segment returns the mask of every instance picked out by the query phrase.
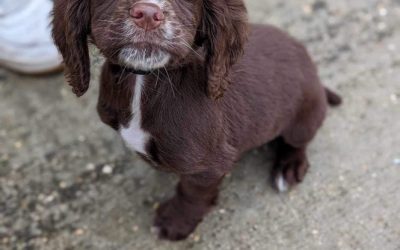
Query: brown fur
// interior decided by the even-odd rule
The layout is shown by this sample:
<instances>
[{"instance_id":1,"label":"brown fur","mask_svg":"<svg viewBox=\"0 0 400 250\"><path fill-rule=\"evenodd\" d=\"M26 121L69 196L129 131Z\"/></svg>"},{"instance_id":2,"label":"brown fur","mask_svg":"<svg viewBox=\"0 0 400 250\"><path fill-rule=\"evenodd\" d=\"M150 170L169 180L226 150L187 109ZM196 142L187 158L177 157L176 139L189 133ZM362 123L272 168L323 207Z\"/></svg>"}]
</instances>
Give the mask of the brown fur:
<instances>
[{"instance_id":1,"label":"brown fur","mask_svg":"<svg viewBox=\"0 0 400 250\"><path fill-rule=\"evenodd\" d=\"M308 168L306 148L323 122L329 102L336 105L340 103L340 97L322 87L315 67L305 48L291 37L271 26L251 25L247 43L247 30L246 11L242 0L172 0L166 11L173 10L168 18L176 20L181 24L173 30L192 46L193 50L172 39L173 46L167 49L173 58L165 68L155 69L146 76L141 105L142 116L141 127L151 135L144 158L160 169L174 172L181 177L176 196L161 205L157 212L155 224L160 230L160 237L176 240L184 239L191 233L216 201L220 182L244 152L275 140L277 147L277 158L272 178L282 175L287 184L292 186L302 181ZM102 121L117 130L128 125L132 115L130 105L134 90L136 75L118 60L115 54L132 41L140 41L146 37L158 44L166 43L158 30L143 35L138 29L134 35L124 35L123 21L129 20L129 5L135 2L127 0L112 1L82 0L55 0L53 38L64 57L69 81L78 97L84 93L89 85L89 57L87 51L87 36L96 45L107 59L102 72L98 109Z\"/></svg>"}]
</instances>

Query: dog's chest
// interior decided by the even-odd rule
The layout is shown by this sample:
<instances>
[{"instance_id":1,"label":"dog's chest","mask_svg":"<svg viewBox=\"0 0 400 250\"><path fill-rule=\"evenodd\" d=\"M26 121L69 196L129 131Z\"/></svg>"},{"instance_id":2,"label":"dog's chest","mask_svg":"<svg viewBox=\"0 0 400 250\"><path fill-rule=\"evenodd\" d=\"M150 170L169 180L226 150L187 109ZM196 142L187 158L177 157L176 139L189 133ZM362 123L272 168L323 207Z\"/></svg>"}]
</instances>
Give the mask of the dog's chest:
<instances>
[{"instance_id":1,"label":"dog's chest","mask_svg":"<svg viewBox=\"0 0 400 250\"><path fill-rule=\"evenodd\" d=\"M119 132L128 147L132 150L145 155L147 154L146 147L150 138L150 134L142 129L141 122L142 124L142 117L141 104L142 94L144 82L144 76L138 75L136 78L134 93L131 104L131 109L132 115L127 127L122 127Z\"/></svg>"}]
</instances>

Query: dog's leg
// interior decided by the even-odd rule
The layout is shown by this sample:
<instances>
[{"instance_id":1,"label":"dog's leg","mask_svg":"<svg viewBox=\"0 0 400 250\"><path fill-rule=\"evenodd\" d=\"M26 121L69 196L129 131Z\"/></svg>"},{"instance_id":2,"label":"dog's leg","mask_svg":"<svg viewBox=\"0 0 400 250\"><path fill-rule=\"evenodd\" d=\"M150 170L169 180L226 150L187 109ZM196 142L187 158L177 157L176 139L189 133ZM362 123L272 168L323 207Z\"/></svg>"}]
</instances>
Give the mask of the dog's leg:
<instances>
[{"instance_id":1,"label":"dog's leg","mask_svg":"<svg viewBox=\"0 0 400 250\"><path fill-rule=\"evenodd\" d=\"M297 115L296 119L284 130L281 137L276 140L277 152L275 165L272 172L273 184L281 192L286 191L303 180L309 167L306 152L307 147L314 137L321 126L325 118L327 107L327 103L325 90L321 87L320 87L318 95L312 96L305 99L303 104ZM314 86L320 86L318 83Z\"/></svg>"},{"instance_id":2,"label":"dog's leg","mask_svg":"<svg viewBox=\"0 0 400 250\"><path fill-rule=\"evenodd\" d=\"M159 232L159 236L162 238L172 240L180 240L184 239L192 233L205 216L216 203L218 195L218 188L223 178L223 174L207 173L201 173L203 174L189 175L182 176L178 185L176 195L171 199L161 204L157 211L155 221L155 225Z\"/></svg>"},{"instance_id":3,"label":"dog's leg","mask_svg":"<svg viewBox=\"0 0 400 250\"><path fill-rule=\"evenodd\" d=\"M309 166L306 154L306 146L298 147L294 147L288 144L283 138L279 138L276 142L276 158L272 173L272 178L273 184L278 191L283 192L287 191L293 186L301 182L304 178L306 173Z\"/></svg>"}]
</instances>

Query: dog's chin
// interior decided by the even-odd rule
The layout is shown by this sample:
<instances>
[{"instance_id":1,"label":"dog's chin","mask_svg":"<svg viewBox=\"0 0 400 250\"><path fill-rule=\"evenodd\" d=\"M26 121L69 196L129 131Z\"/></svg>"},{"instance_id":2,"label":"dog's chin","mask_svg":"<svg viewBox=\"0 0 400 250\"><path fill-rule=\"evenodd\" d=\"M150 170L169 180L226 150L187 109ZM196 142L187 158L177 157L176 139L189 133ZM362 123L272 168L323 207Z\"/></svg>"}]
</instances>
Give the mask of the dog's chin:
<instances>
[{"instance_id":1,"label":"dog's chin","mask_svg":"<svg viewBox=\"0 0 400 250\"><path fill-rule=\"evenodd\" d=\"M150 71L164 67L169 63L171 56L168 52L164 51L161 49L154 49L150 50L133 48L123 48L119 54L119 59L122 64L134 70L141 71Z\"/></svg>"}]
</instances>

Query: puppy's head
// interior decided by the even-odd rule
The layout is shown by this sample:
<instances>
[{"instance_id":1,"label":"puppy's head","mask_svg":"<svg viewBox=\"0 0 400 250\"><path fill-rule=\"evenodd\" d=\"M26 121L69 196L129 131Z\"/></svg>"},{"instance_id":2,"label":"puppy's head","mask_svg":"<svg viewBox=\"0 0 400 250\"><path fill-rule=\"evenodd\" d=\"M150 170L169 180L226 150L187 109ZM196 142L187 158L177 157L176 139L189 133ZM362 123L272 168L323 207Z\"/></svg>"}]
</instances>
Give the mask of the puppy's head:
<instances>
[{"instance_id":1,"label":"puppy's head","mask_svg":"<svg viewBox=\"0 0 400 250\"><path fill-rule=\"evenodd\" d=\"M151 71L159 68L176 66L184 62L193 51L193 47L204 46L207 67L208 81L207 91L211 98L216 99L221 96L230 82L227 78L229 69L236 61L241 54L247 35L247 16L243 0L55 0L53 27L53 37L63 56L66 67L66 74L74 93L79 96L83 95L88 89L90 78L90 63L88 49L88 40L94 43L108 60L123 67L141 71Z\"/></svg>"}]
</instances>

